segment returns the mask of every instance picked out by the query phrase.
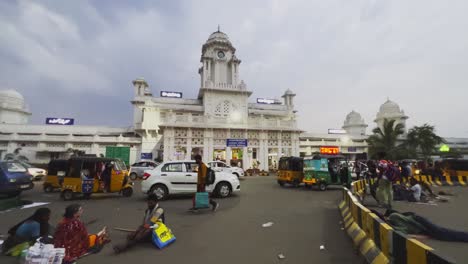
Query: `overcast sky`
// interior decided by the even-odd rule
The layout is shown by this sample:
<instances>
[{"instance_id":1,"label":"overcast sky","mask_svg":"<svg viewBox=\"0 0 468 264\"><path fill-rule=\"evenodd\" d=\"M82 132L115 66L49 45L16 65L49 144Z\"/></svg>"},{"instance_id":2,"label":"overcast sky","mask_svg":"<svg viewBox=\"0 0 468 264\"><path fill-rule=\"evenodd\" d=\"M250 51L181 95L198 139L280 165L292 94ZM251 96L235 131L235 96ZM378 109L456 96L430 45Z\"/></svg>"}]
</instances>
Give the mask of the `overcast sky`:
<instances>
[{"instance_id":1,"label":"overcast sky","mask_svg":"<svg viewBox=\"0 0 468 264\"><path fill-rule=\"evenodd\" d=\"M300 128L312 132L326 132L328 128L340 128L347 114L353 109L361 114L369 125L368 134L375 125L373 121L380 106L388 97L399 104L409 117L408 127L428 123L435 125L439 135L468 137L467 117L468 109L468 33L468 0L322 0L254 1L250 0L222 1L58 1L21 1L7 0L0 3L0 89L15 89L24 95L33 113L32 122L38 124L44 123L45 117L74 117L76 124L91 125L130 126L132 122L132 109L130 101L133 95L132 80L138 77L145 77L155 95L161 90L182 91L185 97L196 97L199 86L198 70L202 45L219 24L237 49L237 55L242 61L240 70L241 78L254 93L251 97L252 103L257 97L278 98L289 88L295 92Z\"/></svg>"}]
</instances>

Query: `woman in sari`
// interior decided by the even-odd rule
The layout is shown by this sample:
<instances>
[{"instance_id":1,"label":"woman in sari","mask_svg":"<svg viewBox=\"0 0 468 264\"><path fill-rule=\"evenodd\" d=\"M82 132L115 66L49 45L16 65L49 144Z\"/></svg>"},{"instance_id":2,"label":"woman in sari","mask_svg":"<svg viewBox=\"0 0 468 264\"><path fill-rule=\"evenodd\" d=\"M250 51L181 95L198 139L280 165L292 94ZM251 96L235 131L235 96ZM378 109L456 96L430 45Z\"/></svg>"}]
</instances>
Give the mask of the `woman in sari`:
<instances>
[{"instance_id":1,"label":"woman in sari","mask_svg":"<svg viewBox=\"0 0 468 264\"><path fill-rule=\"evenodd\" d=\"M54 246L60 248L65 248L65 256L63 262L65 264L74 262L79 258L90 253L96 253L100 251L105 243L109 242L106 232L105 226L98 234L88 234L87 230L83 222L80 220L83 210L81 206L77 204L72 204L66 208L63 220L58 225L54 237Z\"/></svg>"},{"instance_id":2,"label":"woman in sari","mask_svg":"<svg viewBox=\"0 0 468 264\"><path fill-rule=\"evenodd\" d=\"M9 255L16 255L16 253L21 252L22 247L17 250L14 249L23 244L27 247L30 243L31 244L37 239L41 237L47 237L50 233L51 229L49 223L50 216L51 212L49 208L38 208L33 215L14 226L8 231L9 235L2 248L3 253Z\"/></svg>"}]
</instances>

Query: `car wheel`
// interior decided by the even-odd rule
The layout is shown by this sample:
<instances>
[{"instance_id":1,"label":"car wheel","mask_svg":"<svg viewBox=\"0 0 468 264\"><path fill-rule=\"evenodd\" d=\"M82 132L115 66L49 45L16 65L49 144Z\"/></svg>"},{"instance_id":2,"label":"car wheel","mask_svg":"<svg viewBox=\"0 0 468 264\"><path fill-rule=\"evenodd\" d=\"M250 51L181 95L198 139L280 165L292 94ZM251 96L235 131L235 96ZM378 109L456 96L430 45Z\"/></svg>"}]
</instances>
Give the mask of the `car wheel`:
<instances>
[{"instance_id":1,"label":"car wheel","mask_svg":"<svg viewBox=\"0 0 468 264\"><path fill-rule=\"evenodd\" d=\"M232 190L231 186L227 183L225 182L221 182L216 185L215 192L216 195L221 198L225 198L231 195Z\"/></svg>"},{"instance_id":2,"label":"car wheel","mask_svg":"<svg viewBox=\"0 0 468 264\"><path fill-rule=\"evenodd\" d=\"M235 172L233 174L238 178L240 178L239 174Z\"/></svg>"},{"instance_id":3,"label":"car wheel","mask_svg":"<svg viewBox=\"0 0 468 264\"><path fill-rule=\"evenodd\" d=\"M278 181L280 180L277 181L280 186L282 187L286 184L282 181Z\"/></svg>"},{"instance_id":4,"label":"car wheel","mask_svg":"<svg viewBox=\"0 0 468 264\"><path fill-rule=\"evenodd\" d=\"M17 191L9 193L8 192L7 197L11 198L9 197L15 197L20 195L21 193L21 191Z\"/></svg>"},{"instance_id":5,"label":"car wheel","mask_svg":"<svg viewBox=\"0 0 468 264\"><path fill-rule=\"evenodd\" d=\"M133 188L127 187L128 188L124 188L122 191L122 195L125 197L131 197L133 193Z\"/></svg>"},{"instance_id":6,"label":"car wheel","mask_svg":"<svg viewBox=\"0 0 468 264\"><path fill-rule=\"evenodd\" d=\"M135 173L131 173L130 175L130 179L133 181L137 179L138 175Z\"/></svg>"},{"instance_id":7,"label":"car wheel","mask_svg":"<svg viewBox=\"0 0 468 264\"><path fill-rule=\"evenodd\" d=\"M159 200L163 200L167 199L168 194L169 194L168 190L166 186L162 184L156 184L151 188L149 193L151 194L155 194Z\"/></svg>"},{"instance_id":8,"label":"car wheel","mask_svg":"<svg viewBox=\"0 0 468 264\"><path fill-rule=\"evenodd\" d=\"M318 188L319 186L319 190L321 191L325 191L327 188L327 186L325 182L320 182Z\"/></svg>"},{"instance_id":9,"label":"car wheel","mask_svg":"<svg viewBox=\"0 0 468 264\"><path fill-rule=\"evenodd\" d=\"M65 201L69 201L73 199L74 198L74 194L73 194L72 190L66 189L68 190L64 190L62 193L62 197Z\"/></svg>"},{"instance_id":10,"label":"car wheel","mask_svg":"<svg viewBox=\"0 0 468 264\"><path fill-rule=\"evenodd\" d=\"M49 193L54 191L54 189L52 185L47 185L45 186L44 187L44 192Z\"/></svg>"}]
</instances>

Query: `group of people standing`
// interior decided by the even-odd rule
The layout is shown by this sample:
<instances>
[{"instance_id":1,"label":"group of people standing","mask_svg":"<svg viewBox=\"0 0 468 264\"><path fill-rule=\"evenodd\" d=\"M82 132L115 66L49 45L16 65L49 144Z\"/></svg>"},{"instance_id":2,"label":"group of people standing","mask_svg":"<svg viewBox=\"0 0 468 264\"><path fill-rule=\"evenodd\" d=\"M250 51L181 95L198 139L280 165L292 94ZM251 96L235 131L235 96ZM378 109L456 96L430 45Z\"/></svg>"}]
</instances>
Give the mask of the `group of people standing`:
<instances>
[{"instance_id":1,"label":"group of people standing","mask_svg":"<svg viewBox=\"0 0 468 264\"><path fill-rule=\"evenodd\" d=\"M433 194L431 189L428 185L418 181L417 179L413 177L411 165L409 162L404 161L400 163L393 163L390 161L384 160L376 161L369 160L365 162L355 161L354 170L358 179L362 178L367 179L375 179L374 184L370 184L371 193L381 207L390 208L392 207L392 202L394 199L394 193L398 195L398 200L406 200L410 202L417 202L421 201L423 194L423 190L427 190L431 194ZM399 181L403 180L402 182L408 182L409 186L402 184L395 184Z\"/></svg>"}]
</instances>

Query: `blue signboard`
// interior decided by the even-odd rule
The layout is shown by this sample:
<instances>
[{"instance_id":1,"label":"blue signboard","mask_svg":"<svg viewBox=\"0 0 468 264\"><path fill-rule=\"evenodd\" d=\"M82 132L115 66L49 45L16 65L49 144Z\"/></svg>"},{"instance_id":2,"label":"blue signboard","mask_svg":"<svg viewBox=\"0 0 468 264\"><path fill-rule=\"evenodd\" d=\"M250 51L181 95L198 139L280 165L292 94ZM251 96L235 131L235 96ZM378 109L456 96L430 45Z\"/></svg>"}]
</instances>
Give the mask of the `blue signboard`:
<instances>
[{"instance_id":1,"label":"blue signboard","mask_svg":"<svg viewBox=\"0 0 468 264\"><path fill-rule=\"evenodd\" d=\"M233 147L237 148L242 147L247 147L248 145L248 140L246 139L227 139L227 147Z\"/></svg>"},{"instance_id":2,"label":"blue signboard","mask_svg":"<svg viewBox=\"0 0 468 264\"><path fill-rule=\"evenodd\" d=\"M82 182L82 193L92 193L94 184L94 179L83 179Z\"/></svg>"},{"instance_id":3,"label":"blue signboard","mask_svg":"<svg viewBox=\"0 0 468 264\"><path fill-rule=\"evenodd\" d=\"M72 118L63 118L47 117L46 120L46 124L49 125L74 125L74 119Z\"/></svg>"},{"instance_id":4,"label":"blue signboard","mask_svg":"<svg viewBox=\"0 0 468 264\"><path fill-rule=\"evenodd\" d=\"M141 159L150 160L154 159L153 158L153 153L141 153Z\"/></svg>"}]
</instances>

